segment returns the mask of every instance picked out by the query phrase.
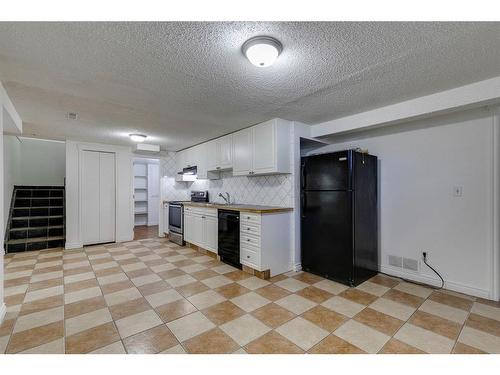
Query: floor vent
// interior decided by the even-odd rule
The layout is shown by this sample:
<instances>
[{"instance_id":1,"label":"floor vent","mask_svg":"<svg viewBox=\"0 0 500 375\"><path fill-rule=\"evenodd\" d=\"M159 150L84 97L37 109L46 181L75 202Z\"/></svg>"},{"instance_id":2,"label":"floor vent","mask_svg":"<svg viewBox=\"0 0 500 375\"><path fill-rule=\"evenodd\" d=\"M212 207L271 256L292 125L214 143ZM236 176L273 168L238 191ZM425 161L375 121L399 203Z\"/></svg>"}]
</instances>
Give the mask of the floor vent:
<instances>
[{"instance_id":1,"label":"floor vent","mask_svg":"<svg viewBox=\"0 0 500 375\"><path fill-rule=\"evenodd\" d=\"M65 190L64 186L14 186L13 194L8 223L6 230L4 246L7 253L28 251L59 247L63 247L65 243Z\"/></svg>"}]
</instances>

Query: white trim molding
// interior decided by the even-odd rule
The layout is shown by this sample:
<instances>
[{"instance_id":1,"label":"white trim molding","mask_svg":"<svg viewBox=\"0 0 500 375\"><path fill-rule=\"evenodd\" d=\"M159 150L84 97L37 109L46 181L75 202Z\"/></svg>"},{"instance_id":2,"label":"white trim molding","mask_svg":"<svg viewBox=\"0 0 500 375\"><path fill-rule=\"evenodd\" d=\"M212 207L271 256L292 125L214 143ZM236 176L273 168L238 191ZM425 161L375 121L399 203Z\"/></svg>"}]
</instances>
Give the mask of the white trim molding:
<instances>
[{"instance_id":1,"label":"white trim molding","mask_svg":"<svg viewBox=\"0 0 500 375\"><path fill-rule=\"evenodd\" d=\"M311 137L320 137L369 129L373 127L391 125L407 121L425 118L438 115L500 103L500 76L490 79L481 81L433 94L409 100L368 111L317 124L311 127Z\"/></svg>"},{"instance_id":2,"label":"white trim molding","mask_svg":"<svg viewBox=\"0 0 500 375\"><path fill-rule=\"evenodd\" d=\"M3 302L0 306L0 326L3 322L6 314L6 304L4 303Z\"/></svg>"},{"instance_id":3,"label":"white trim molding","mask_svg":"<svg viewBox=\"0 0 500 375\"><path fill-rule=\"evenodd\" d=\"M389 275L402 278L436 287L440 287L440 281L437 277L435 278L420 274L407 272L400 269L387 266L381 266L380 269L381 272ZM471 287L463 284L447 280L445 280L444 289L446 289L457 292L482 298L489 299L491 298L490 290Z\"/></svg>"},{"instance_id":4,"label":"white trim molding","mask_svg":"<svg viewBox=\"0 0 500 375\"><path fill-rule=\"evenodd\" d=\"M492 139L493 145L493 195L492 200L493 204L492 237L492 257L491 261L492 265L492 273L491 298L497 301L500 300L500 107L495 107L493 110L493 135Z\"/></svg>"}]
</instances>

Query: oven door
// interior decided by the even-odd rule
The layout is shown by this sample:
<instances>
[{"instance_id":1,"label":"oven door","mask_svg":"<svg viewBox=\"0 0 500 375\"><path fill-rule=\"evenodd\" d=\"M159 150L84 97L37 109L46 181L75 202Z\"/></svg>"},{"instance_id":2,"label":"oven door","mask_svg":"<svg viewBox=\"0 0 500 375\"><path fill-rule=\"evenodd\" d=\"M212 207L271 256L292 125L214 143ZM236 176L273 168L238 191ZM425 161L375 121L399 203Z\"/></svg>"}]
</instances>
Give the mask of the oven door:
<instances>
[{"instance_id":1,"label":"oven door","mask_svg":"<svg viewBox=\"0 0 500 375\"><path fill-rule=\"evenodd\" d=\"M183 234L183 207L182 205L174 204L169 204L169 231L175 232L176 233Z\"/></svg>"}]
</instances>

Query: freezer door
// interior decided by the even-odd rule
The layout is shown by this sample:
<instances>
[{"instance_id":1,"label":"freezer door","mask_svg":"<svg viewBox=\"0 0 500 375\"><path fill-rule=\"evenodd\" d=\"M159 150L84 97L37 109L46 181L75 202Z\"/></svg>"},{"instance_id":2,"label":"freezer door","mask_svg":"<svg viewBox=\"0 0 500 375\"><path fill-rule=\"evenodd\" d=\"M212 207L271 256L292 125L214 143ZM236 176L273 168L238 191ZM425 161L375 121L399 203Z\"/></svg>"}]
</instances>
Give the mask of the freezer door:
<instances>
[{"instance_id":1,"label":"freezer door","mask_svg":"<svg viewBox=\"0 0 500 375\"><path fill-rule=\"evenodd\" d=\"M308 156L302 158L301 171L301 186L303 190L351 190L350 179L349 175L352 151L342 151L333 153Z\"/></svg>"},{"instance_id":2,"label":"freezer door","mask_svg":"<svg viewBox=\"0 0 500 375\"><path fill-rule=\"evenodd\" d=\"M301 198L301 246L302 268L306 271L350 285L352 281L353 264L352 217L352 192L346 191L303 191Z\"/></svg>"}]
</instances>

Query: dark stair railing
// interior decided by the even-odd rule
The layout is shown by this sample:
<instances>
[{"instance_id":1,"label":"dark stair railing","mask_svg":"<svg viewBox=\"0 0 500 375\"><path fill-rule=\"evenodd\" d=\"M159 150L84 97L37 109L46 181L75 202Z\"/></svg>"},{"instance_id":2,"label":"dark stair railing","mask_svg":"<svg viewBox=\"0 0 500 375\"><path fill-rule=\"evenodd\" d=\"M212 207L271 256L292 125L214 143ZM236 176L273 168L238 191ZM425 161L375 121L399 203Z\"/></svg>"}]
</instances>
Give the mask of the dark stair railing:
<instances>
[{"instance_id":1,"label":"dark stair railing","mask_svg":"<svg viewBox=\"0 0 500 375\"><path fill-rule=\"evenodd\" d=\"M14 186L14 188L4 245L6 253L19 252L59 247L63 247L65 243L65 190L64 186Z\"/></svg>"}]
</instances>

